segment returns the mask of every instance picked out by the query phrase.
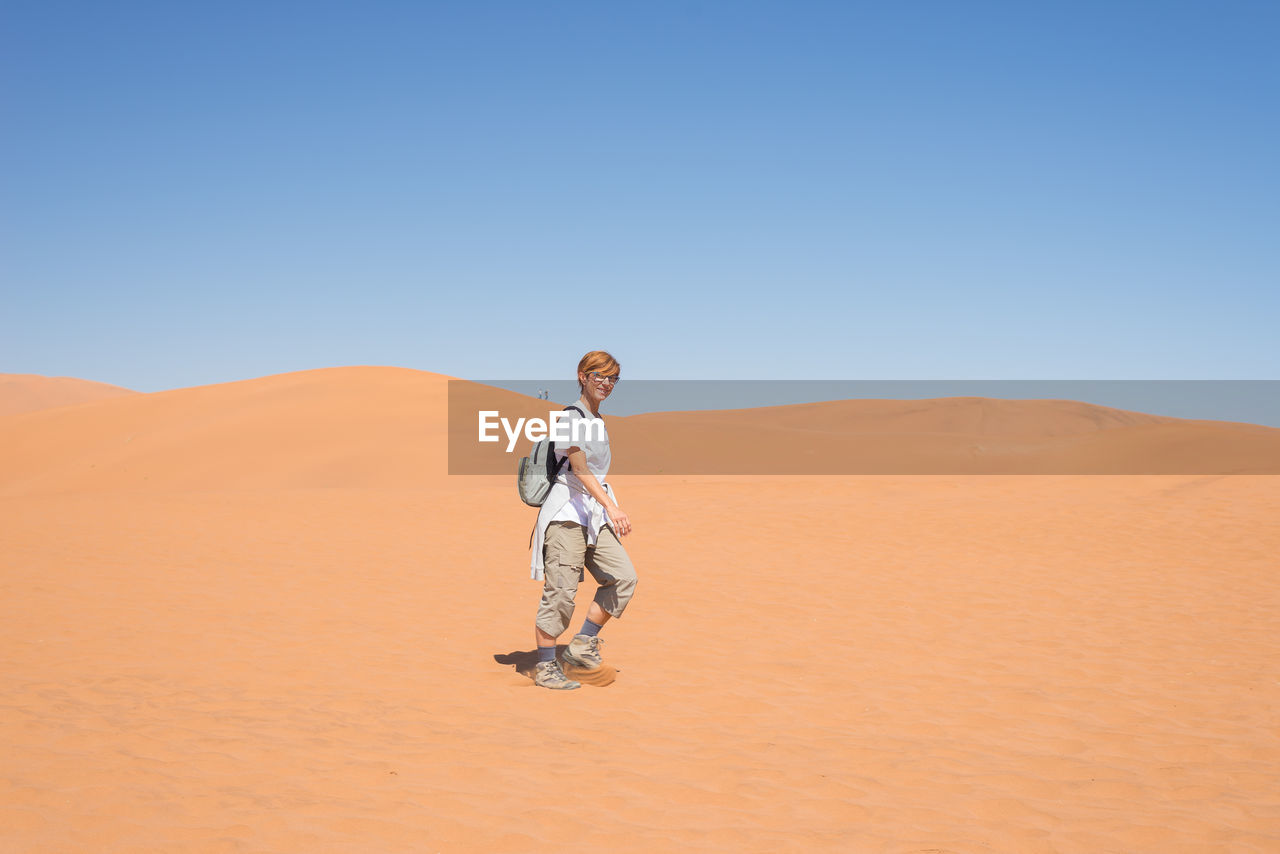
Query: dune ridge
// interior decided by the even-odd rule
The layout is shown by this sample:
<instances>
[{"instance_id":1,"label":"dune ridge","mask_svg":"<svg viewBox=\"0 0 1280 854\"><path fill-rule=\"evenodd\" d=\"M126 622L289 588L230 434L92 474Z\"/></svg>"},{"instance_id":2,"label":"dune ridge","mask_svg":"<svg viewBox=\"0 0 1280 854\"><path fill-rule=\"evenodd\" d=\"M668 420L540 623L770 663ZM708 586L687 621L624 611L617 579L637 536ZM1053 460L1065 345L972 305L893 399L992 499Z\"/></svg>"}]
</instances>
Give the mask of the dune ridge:
<instances>
[{"instance_id":1,"label":"dune ridge","mask_svg":"<svg viewBox=\"0 0 1280 854\"><path fill-rule=\"evenodd\" d=\"M25 374L0 374L0 417L19 413L73 405L126 395L138 394L133 390L109 384L68 377L53 377Z\"/></svg>"}]
</instances>

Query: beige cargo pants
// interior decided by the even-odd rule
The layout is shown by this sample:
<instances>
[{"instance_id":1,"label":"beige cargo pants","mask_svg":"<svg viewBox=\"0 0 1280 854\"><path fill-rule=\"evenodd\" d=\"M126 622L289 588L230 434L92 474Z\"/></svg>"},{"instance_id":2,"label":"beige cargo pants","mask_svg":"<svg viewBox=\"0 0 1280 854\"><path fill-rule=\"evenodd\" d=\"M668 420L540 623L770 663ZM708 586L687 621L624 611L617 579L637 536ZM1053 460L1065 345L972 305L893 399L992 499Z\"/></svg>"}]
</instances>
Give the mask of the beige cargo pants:
<instances>
[{"instance_id":1,"label":"beige cargo pants","mask_svg":"<svg viewBox=\"0 0 1280 854\"><path fill-rule=\"evenodd\" d=\"M637 582L636 572L628 555L610 527L601 528L595 547L587 546L587 529L575 522L551 522L546 531L544 551L544 587L535 626L555 638L563 633L572 617L578 584L584 578L583 569L589 570L599 585L593 600L613 618L621 617L634 592Z\"/></svg>"}]
</instances>

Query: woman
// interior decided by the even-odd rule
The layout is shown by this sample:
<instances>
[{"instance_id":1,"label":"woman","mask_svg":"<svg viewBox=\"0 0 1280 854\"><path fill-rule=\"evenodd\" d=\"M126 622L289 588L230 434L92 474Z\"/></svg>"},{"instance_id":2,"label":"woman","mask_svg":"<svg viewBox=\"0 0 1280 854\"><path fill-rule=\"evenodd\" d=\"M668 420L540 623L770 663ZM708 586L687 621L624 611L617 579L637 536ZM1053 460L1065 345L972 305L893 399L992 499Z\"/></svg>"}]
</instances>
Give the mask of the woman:
<instances>
[{"instance_id":1,"label":"woman","mask_svg":"<svg viewBox=\"0 0 1280 854\"><path fill-rule=\"evenodd\" d=\"M556 657L557 638L566 630L574 611L574 600L584 567L589 570L599 585L580 631L571 640L563 653L564 662L589 671L602 668L599 631L611 617L620 617L632 597L637 581L635 570L618 537L628 535L632 526L627 514L618 507L611 487L605 481L610 463L609 441L599 410L620 379L620 364L606 351L592 351L583 356L578 365L579 400L574 404L580 412L569 409L563 422L574 441L555 451L558 460L568 459L568 464L550 490L538 516L531 563L532 578L545 580L535 624L538 658L535 675L536 685L557 690L576 689L581 684L566 677Z\"/></svg>"}]
</instances>

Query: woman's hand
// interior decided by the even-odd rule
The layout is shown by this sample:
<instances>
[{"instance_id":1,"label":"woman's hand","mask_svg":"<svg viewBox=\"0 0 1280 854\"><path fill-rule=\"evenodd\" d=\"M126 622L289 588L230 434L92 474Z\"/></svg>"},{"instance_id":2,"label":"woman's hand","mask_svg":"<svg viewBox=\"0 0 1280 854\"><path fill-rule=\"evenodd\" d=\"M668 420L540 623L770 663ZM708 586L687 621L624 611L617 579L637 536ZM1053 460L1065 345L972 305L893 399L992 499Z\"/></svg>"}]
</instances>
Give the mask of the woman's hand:
<instances>
[{"instance_id":1,"label":"woman's hand","mask_svg":"<svg viewBox=\"0 0 1280 854\"><path fill-rule=\"evenodd\" d=\"M606 506L606 512L609 517L612 526L615 532L620 536L624 536L630 533L632 526L628 515L615 505L613 506Z\"/></svg>"}]
</instances>

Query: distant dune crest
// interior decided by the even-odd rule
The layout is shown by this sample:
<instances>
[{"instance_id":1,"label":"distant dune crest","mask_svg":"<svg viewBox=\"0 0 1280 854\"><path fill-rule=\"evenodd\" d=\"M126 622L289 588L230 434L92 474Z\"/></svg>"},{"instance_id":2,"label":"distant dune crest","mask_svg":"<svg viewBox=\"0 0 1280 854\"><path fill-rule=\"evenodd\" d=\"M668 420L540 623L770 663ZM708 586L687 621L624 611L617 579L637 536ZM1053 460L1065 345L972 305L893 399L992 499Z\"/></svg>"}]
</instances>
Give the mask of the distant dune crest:
<instances>
[{"instance_id":1,"label":"distant dune crest","mask_svg":"<svg viewBox=\"0 0 1280 854\"><path fill-rule=\"evenodd\" d=\"M133 390L109 384L68 377L51 377L27 374L0 374L0 416L8 415L87 403L120 396L138 394Z\"/></svg>"}]
</instances>

